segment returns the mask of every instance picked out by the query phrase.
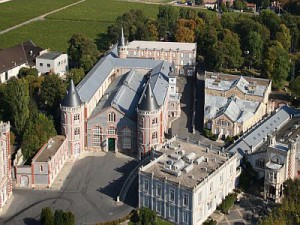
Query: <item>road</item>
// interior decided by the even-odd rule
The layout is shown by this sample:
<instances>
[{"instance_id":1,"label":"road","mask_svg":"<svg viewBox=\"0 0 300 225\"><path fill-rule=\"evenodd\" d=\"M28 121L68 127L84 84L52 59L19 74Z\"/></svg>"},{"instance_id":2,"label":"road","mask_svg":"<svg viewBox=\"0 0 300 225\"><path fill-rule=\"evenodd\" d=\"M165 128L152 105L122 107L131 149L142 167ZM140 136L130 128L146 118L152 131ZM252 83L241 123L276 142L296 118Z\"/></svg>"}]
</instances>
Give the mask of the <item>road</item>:
<instances>
[{"instance_id":1,"label":"road","mask_svg":"<svg viewBox=\"0 0 300 225\"><path fill-rule=\"evenodd\" d=\"M39 16L31 19L19 24L12 27L6 29L2 31L0 31L0 35L6 33L10 31L18 28L33 22L41 20L44 20L46 16L47 16L60 11L66 9L70 7L86 1L87 0L80 0L80 1L70 4L55 10L49 12Z\"/></svg>"},{"instance_id":2,"label":"road","mask_svg":"<svg viewBox=\"0 0 300 225\"><path fill-rule=\"evenodd\" d=\"M22 225L26 224L35 225L39 224L40 213L42 208L48 206L54 209L70 210L75 214L76 224L93 224L100 222L109 221L120 218L128 214L132 209L136 207L137 201L137 189L136 184L130 190L128 194L129 199L123 204L117 204L115 200L120 191L121 187L127 176L137 164L136 160L130 157L120 154L115 154L110 152L102 156L88 156L75 162L73 168L65 181L61 190L51 190L17 189L13 191L14 197L9 209L5 214L1 216L0 224L9 225Z\"/></svg>"}]
</instances>

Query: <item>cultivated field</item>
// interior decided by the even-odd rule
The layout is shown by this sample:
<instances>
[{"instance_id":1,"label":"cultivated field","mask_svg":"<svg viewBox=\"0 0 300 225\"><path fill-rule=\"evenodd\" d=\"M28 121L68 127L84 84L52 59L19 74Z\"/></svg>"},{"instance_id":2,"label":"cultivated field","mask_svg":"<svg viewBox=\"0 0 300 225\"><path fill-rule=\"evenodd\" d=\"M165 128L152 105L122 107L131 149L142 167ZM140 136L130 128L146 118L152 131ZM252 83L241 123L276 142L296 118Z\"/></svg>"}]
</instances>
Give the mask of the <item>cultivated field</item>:
<instances>
[{"instance_id":1,"label":"cultivated field","mask_svg":"<svg viewBox=\"0 0 300 225\"><path fill-rule=\"evenodd\" d=\"M79 0L14 0L0 4L0 31L18 24L46 13L78 1Z\"/></svg>"}]
</instances>

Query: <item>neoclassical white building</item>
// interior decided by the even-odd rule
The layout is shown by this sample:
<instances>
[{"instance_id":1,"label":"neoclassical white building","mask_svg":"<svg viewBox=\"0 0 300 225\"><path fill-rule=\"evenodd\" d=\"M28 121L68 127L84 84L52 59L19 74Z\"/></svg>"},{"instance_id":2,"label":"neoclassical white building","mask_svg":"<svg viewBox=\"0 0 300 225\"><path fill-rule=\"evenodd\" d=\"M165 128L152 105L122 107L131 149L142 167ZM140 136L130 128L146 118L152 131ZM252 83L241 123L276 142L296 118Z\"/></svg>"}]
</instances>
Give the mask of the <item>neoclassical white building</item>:
<instances>
[{"instance_id":1,"label":"neoclassical white building","mask_svg":"<svg viewBox=\"0 0 300 225\"><path fill-rule=\"evenodd\" d=\"M0 212L7 202L7 201L12 194L12 189L11 168L11 160L10 139L10 125L9 123L5 123L1 121L0 124L0 166L1 164L0 171Z\"/></svg>"},{"instance_id":2,"label":"neoclassical white building","mask_svg":"<svg viewBox=\"0 0 300 225\"><path fill-rule=\"evenodd\" d=\"M160 148L164 140L164 136L168 129L169 125L169 118L176 118L180 116L180 95L177 91L176 85L175 68L171 63L163 60L157 60L150 58L127 58L127 45L126 47L123 34L119 46L115 46L102 58L99 61L76 87L71 83L68 89L67 94L61 104L62 131L67 138L71 155L79 156L84 150L93 151L106 151L121 152L134 155L141 158L152 150Z\"/></svg>"},{"instance_id":3,"label":"neoclassical white building","mask_svg":"<svg viewBox=\"0 0 300 225\"><path fill-rule=\"evenodd\" d=\"M237 175L236 154L233 155L202 148L198 145L175 141L172 144L167 146L167 150L162 150L163 155L153 160L148 164L140 168L139 173L139 208L146 207L157 212L158 215L175 224L180 224L201 225L216 209L216 208L229 193L233 192Z\"/></svg>"}]
</instances>

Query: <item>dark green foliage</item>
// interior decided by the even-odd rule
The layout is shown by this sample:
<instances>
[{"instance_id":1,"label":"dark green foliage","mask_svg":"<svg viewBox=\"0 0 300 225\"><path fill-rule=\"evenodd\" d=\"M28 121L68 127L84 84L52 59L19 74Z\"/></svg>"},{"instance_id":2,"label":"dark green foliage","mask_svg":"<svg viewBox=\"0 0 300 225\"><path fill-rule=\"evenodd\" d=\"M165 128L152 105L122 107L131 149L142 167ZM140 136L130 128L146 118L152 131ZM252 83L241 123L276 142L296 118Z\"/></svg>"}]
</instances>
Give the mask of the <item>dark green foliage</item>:
<instances>
[{"instance_id":1,"label":"dark green foliage","mask_svg":"<svg viewBox=\"0 0 300 225\"><path fill-rule=\"evenodd\" d=\"M51 114L57 110L61 101L65 95L66 93L66 86L62 79L59 78L58 75L53 74L45 76L45 79L41 86L40 96L39 103L39 107L43 109L47 110L48 113Z\"/></svg>"},{"instance_id":2,"label":"dark green foliage","mask_svg":"<svg viewBox=\"0 0 300 225\"><path fill-rule=\"evenodd\" d=\"M214 134L212 134L211 130L205 128L203 131L203 135L207 138L212 139L210 140L216 141L218 139L218 135Z\"/></svg>"},{"instance_id":3,"label":"dark green foliage","mask_svg":"<svg viewBox=\"0 0 300 225\"><path fill-rule=\"evenodd\" d=\"M81 34L74 34L70 40L69 41L69 47L67 52L71 60L71 65L78 68L81 67L86 72L88 72L93 66L96 62L99 56L99 51L98 53L97 47L93 40L92 40L85 36Z\"/></svg>"},{"instance_id":4,"label":"dark green foliage","mask_svg":"<svg viewBox=\"0 0 300 225\"><path fill-rule=\"evenodd\" d=\"M7 83L5 93L5 104L7 108L7 115L9 115L9 118L12 122L15 129L16 133L18 136L22 136L24 132L26 127L26 123L28 122L29 114L29 110L28 106L30 98L29 95L29 88L28 83L24 78L20 79L12 78Z\"/></svg>"},{"instance_id":5,"label":"dark green foliage","mask_svg":"<svg viewBox=\"0 0 300 225\"><path fill-rule=\"evenodd\" d=\"M226 214L227 214L229 210L233 205L237 198L237 194L236 193L232 193L227 196L225 198L220 205L219 208L221 211L222 212Z\"/></svg>"},{"instance_id":6,"label":"dark green foliage","mask_svg":"<svg viewBox=\"0 0 300 225\"><path fill-rule=\"evenodd\" d=\"M67 75L67 82L68 84L70 80L73 79L74 84L76 85L82 80L85 75L84 70L81 68L73 68L75 69L71 69Z\"/></svg>"},{"instance_id":7,"label":"dark green foliage","mask_svg":"<svg viewBox=\"0 0 300 225\"><path fill-rule=\"evenodd\" d=\"M274 225L272 224L289 225L300 224L300 217L299 219L300 211L300 180L298 179L293 180L289 179L284 184L284 196L282 202L282 204L277 208L273 209L273 210L267 217L262 220L259 224L264 225Z\"/></svg>"},{"instance_id":8,"label":"dark green foliage","mask_svg":"<svg viewBox=\"0 0 300 225\"><path fill-rule=\"evenodd\" d=\"M164 39L174 38L174 32L176 28L176 23L179 18L179 13L177 9L177 8L171 6L161 5L159 8L159 12L157 16L157 20L159 36Z\"/></svg>"},{"instance_id":9,"label":"dark green foliage","mask_svg":"<svg viewBox=\"0 0 300 225\"><path fill-rule=\"evenodd\" d=\"M54 225L65 225L64 214L63 210L56 210L54 214Z\"/></svg>"},{"instance_id":10,"label":"dark green foliage","mask_svg":"<svg viewBox=\"0 0 300 225\"><path fill-rule=\"evenodd\" d=\"M140 208L139 215L139 224L142 225L152 225L156 224L157 217L156 212L153 211L148 208L142 208L141 210Z\"/></svg>"},{"instance_id":11,"label":"dark green foliage","mask_svg":"<svg viewBox=\"0 0 300 225\"><path fill-rule=\"evenodd\" d=\"M35 77L38 77L38 70L35 68L30 68L22 67L19 72L18 77L20 78L25 77L29 75L31 75Z\"/></svg>"},{"instance_id":12,"label":"dark green foliage","mask_svg":"<svg viewBox=\"0 0 300 225\"><path fill-rule=\"evenodd\" d=\"M241 0L234 0L233 3L233 8L239 10L243 10L247 9L247 5L245 1Z\"/></svg>"},{"instance_id":13,"label":"dark green foliage","mask_svg":"<svg viewBox=\"0 0 300 225\"><path fill-rule=\"evenodd\" d=\"M40 219L41 225L53 225L54 222L54 218L53 213L50 207L46 207L42 209L41 215Z\"/></svg>"},{"instance_id":14,"label":"dark green foliage","mask_svg":"<svg viewBox=\"0 0 300 225\"><path fill-rule=\"evenodd\" d=\"M26 130L23 137L22 148L22 152L25 158L28 159L35 155L37 151L41 148L43 144L47 143L47 142L50 138L51 137L56 135L56 130L55 132L53 121L48 118L43 114L38 114L36 117L32 118L27 126Z\"/></svg>"},{"instance_id":15,"label":"dark green foliage","mask_svg":"<svg viewBox=\"0 0 300 225\"><path fill-rule=\"evenodd\" d=\"M295 96L300 97L300 76L297 76L291 83L290 81L289 87L291 91L294 95Z\"/></svg>"},{"instance_id":16,"label":"dark green foliage","mask_svg":"<svg viewBox=\"0 0 300 225\"><path fill-rule=\"evenodd\" d=\"M233 142L234 140L234 138L230 136L227 136L225 140L225 142Z\"/></svg>"},{"instance_id":17,"label":"dark green foliage","mask_svg":"<svg viewBox=\"0 0 300 225\"><path fill-rule=\"evenodd\" d=\"M217 223L217 221L212 219L208 219L202 224L205 225L216 225Z\"/></svg>"}]
</instances>

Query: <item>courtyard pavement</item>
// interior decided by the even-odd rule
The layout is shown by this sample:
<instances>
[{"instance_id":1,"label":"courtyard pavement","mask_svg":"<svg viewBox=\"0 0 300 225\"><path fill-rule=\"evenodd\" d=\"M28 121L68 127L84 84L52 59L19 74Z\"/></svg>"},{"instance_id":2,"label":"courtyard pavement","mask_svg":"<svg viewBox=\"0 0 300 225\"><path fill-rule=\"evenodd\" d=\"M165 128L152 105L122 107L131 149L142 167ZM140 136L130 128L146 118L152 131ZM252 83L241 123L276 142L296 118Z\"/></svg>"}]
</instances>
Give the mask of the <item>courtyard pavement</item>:
<instances>
[{"instance_id":1,"label":"courtyard pavement","mask_svg":"<svg viewBox=\"0 0 300 225\"><path fill-rule=\"evenodd\" d=\"M116 198L119 193L123 183L127 176L138 163L135 159L118 153L116 154L110 152L102 155L88 156L75 162L69 174L65 175L66 179L62 186L61 190L53 190L49 189L45 190L23 189L19 189L13 190L13 198L9 208L0 218L0 224L11 225L37 225L42 207L50 206L53 210L57 209L70 210L75 214L76 224L93 224L100 222L108 221L120 218L128 214L132 209L136 207L137 201L137 184L135 183L128 193L127 198L124 204L116 203ZM67 164L67 169L71 166Z\"/></svg>"}]
</instances>

